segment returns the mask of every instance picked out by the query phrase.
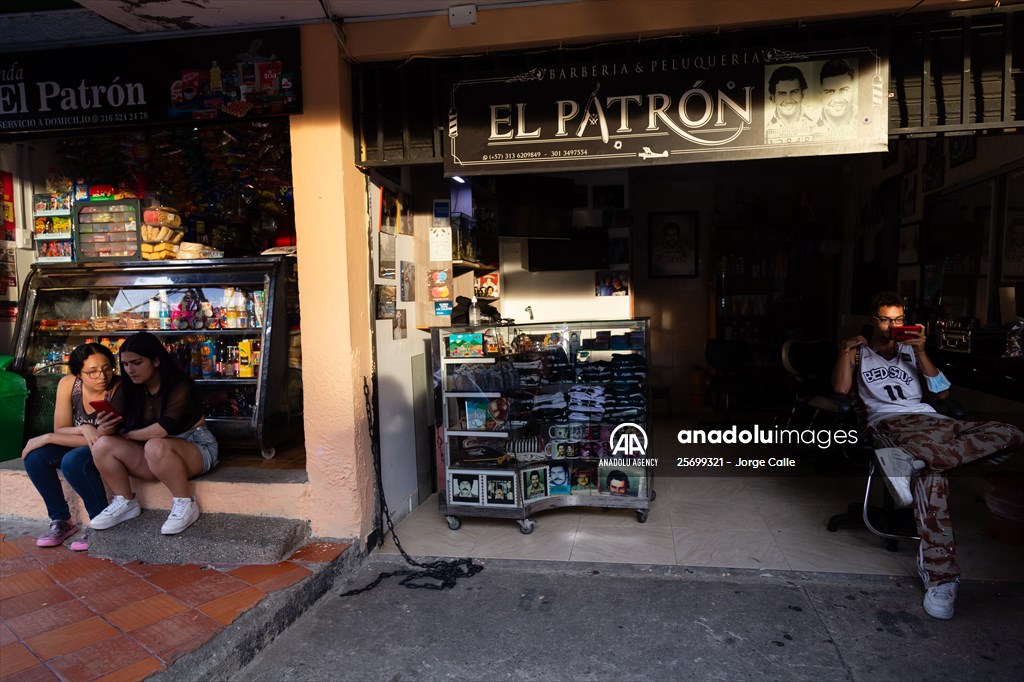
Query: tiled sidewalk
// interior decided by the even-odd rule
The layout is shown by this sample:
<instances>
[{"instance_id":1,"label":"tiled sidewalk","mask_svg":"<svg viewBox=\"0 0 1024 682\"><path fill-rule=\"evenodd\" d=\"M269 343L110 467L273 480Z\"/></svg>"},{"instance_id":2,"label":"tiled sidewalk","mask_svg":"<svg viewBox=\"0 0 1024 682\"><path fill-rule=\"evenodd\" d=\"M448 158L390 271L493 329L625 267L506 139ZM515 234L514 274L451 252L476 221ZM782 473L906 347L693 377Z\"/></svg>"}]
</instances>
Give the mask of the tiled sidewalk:
<instances>
[{"instance_id":1,"label":"tiled sidewalk","mask_svg":"<svg viewBox=\"0 0 1024 682\"><path fill-rule=\"evenodd\" d=\"M172 664L177 658L200 647L271 592L295 585L313 574L307 565L334 561L348 546L339 543L311 542L281 563L219 569L188 565L118 563L73 552L64 547L38 548L32 536L6 537L0 533L0 681L73 680L115 680L119 682L139 680Z\"/></svg>"}]
</instances>

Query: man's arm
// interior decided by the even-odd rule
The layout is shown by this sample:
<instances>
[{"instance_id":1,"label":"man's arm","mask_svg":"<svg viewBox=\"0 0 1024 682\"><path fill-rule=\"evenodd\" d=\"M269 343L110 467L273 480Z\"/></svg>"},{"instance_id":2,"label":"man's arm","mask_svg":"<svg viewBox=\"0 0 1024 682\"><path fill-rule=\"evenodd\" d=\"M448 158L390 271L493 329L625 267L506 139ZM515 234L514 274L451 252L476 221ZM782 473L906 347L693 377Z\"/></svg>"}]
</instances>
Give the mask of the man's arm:
<instances>
[{"instance_id":1,"label":"man's arm","mask_svg":"<svg viewBox=\"0 0 1024 682\"><path fill-rule=\"evenodd\" d=\"M853 386L853 372L857 350L860 346L867 345L867 340L861 335L840 342L840 352L832 376L832 385L835 392L841 394L847 394Z\"/></svg>"},{"instance_id":2,"label":"man's arm","mask_svg":"<svg viewBox=\"0 0 1024 682\"><path fill-rule=\"evenodd\" d=\"M915 354L919 370L924 377L934 377L939 375L940 371L927 354L925 347L926 339L922 325L917 325L921 330L918 336L910 339L906 343L912 347ZM946 389L938 393L933 393L941 399L947 398L950 390ZM928 389L928 382L924 380L924 387Z\"/></svg>"}]
</instances>

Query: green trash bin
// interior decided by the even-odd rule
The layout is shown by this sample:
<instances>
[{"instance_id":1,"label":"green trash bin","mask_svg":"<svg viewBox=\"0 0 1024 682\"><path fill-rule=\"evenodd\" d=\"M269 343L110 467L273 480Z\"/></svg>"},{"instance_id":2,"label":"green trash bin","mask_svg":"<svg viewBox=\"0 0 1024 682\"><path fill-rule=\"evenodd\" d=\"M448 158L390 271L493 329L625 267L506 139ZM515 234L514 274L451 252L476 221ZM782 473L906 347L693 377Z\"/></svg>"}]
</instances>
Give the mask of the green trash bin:
<instances>
[{"instance_id":1,"label":"green trash bin","mask_svg":"<svg viewBox=\"0 0 1024 682\"><path fill-rule=\"evenodd\" d=\"M25 415L25 409L28 392L25 379L21 375L6 370L13 362L14 358L10 356L0 356L0 462L20 457L23 446Z\"/></svg>"}]
</instances>

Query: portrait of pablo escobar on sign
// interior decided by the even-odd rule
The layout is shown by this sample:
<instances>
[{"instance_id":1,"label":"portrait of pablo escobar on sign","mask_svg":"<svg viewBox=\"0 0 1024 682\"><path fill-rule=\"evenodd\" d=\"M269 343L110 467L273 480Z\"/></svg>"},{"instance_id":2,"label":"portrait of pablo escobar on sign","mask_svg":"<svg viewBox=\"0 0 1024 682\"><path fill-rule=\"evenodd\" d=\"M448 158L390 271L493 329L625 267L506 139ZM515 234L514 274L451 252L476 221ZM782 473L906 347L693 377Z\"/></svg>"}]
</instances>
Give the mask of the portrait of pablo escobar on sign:
<instances>
[{"instance_id":1,"label":"portrait of pablo escobar on sign","mask_svg":"<svg viewBox=\"0 0 1024 682\"><path fill-rule=\"evenodd\" d=\"M766 66L765 101L765 144L788 144L856 139L864 127L864 134L873 133L870 118L866 119L860 115L862 107L859 101L862 93L870 98L870 87L859 87L856 57L841 58L836 57L826 60L799 62Z\"/></svg>"}]
</instances>

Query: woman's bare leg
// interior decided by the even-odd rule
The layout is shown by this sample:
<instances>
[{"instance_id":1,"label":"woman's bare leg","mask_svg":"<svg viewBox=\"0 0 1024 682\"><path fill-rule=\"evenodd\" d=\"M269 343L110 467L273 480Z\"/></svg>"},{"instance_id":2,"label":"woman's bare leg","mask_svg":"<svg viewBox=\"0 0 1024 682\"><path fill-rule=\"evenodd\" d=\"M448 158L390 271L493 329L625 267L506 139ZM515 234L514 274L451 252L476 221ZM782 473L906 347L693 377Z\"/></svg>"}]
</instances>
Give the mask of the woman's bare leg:
<instances>
[{"instance_id":1,"label":"woman's bare leg","mask_svg":"<svg viewBox=\"0 0 1024 682\"><path fill-rule=\"evenodd\" d=\"M129 477L131 475L144 480L153 480L157 478L150 469L144 455L144 444L115 436L103 436L96 441L92 448L94 463L102 478L115 494L131 500L134 496Z\"/></svg>"},{"instance_id":2,"label":"woman's bare leg","mask_svg":"<svg viewBox=\"0 0 1024 682\"><path fill-rule=\"evenodd\" d=\"M203 458L197 446L186 440L178 438L157 438L147 442L144 449L144 459L148 470L168 488L173 497L182 498L190 497L190 478L202 472L204 467Z\"/></svg>"}]
</instances>

